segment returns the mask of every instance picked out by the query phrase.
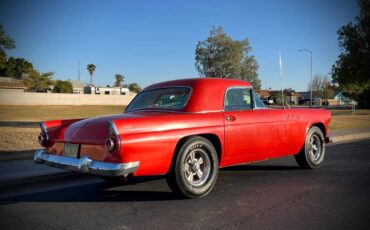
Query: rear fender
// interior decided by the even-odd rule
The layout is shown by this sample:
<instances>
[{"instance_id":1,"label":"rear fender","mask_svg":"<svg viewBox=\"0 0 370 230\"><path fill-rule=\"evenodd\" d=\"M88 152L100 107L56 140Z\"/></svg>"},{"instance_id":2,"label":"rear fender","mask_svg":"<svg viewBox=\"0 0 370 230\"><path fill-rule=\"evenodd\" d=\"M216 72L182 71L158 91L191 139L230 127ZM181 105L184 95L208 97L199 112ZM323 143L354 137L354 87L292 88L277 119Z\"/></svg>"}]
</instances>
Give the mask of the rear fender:
<instances>
[{"instance_id":1,"label":"rear fender","mask_svg":"<svg viewBox=\"0 0 370 230\"><path fill-rule=\"evenodd\" d=\"M51 145L54 141L59 140L63 140L64 138L64 133L67 127L76 122L81 120L83 119L70 119L68 120L55 120L40 122L40 127L42 132L44 132L46 131L49 138L51 142Z\"/></svg>"}]
</instances>

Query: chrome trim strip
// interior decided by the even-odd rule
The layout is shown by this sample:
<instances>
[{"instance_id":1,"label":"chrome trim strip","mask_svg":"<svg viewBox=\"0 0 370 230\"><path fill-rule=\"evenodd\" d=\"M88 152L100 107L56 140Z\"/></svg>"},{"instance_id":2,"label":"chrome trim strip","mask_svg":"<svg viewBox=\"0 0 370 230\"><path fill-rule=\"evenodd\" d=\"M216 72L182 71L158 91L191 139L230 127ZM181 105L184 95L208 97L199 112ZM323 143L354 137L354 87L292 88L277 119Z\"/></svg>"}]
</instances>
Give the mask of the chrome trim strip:
<instances>
[{"instance_id":1,"label":"chrome trim strip","mask_svg":"<svg viewBox=\"0 0 370 230\"><path fill-rule=\"evenodd\" d=\"M37 149L34 158L34 162L40 164L45 164L57 168L78 172L83 173L87 173L105 176L121 176L129 174L135 172L139 168L140 162L118 163L111 163L107 162L95 161L84 155L82 158L76 158L68 157L57 155L49 154L43 149Z\"/></svg>"},{"instance_id":2,"label":"chrome trim strip","mask_svg":"<svg viewBox=\"0 0 370 230\"><path fill-rule=\"evenodd\" d=\"M115 133L115 135L119 136L118 135L118 131L113 121L111 120L109 120L108 123L112 126L113 130Z\"/></svg>"},{"instance_id":3,"label":"chrome trim strip","mask_svg":"<svg viewBox=\"0 0 370 230\"><path fill-rule=\"evenodd\" d=\"M111 125L113 129L113 132L114 130L116 136L118 140L118 147L117 152L120 152L121 146L121 139L118 132L117 128L112 120L110 120L108 121L109 125Z\"/></svg>"},{"instance_id":4,"label":"chrome trim strip","mask_svg":"<svg viewBox=\"0 0 370 230\"><path fill-rule=\"evenodd\" d=\"M45 123L44 122L40 122L39 124L42 131L46 133L47 133L47 129Z\"/></svg>"},{"instance_id":5,"label":"chrome trim strip","mask_svg":"<svg viewBox=\"0 0 370 230\"><path fill-rule=\"evenodd\" d=\"M49 139L49 138L46 126L44 122L41 122L39 123L41 131L44 133L45 133L46 141L50 140Z\"/></svg>"}]
</instances>

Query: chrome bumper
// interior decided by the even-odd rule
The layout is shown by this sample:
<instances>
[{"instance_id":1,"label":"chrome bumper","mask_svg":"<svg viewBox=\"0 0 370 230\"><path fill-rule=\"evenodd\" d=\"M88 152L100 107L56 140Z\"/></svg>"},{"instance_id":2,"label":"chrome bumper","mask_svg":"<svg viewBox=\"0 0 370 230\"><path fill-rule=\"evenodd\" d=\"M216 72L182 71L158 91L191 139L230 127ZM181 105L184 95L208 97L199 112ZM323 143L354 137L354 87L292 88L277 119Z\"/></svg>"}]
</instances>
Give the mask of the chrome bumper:
<instances>
[{"instance_id":1,"label":"chrome bumper","mask_svg":"<svg viewBox=\"0 0 370 230\"><path fill-rule=\"evenodd\" d=\"M49 154L43 149L37 149L34 158L35 163L48 165L52 167L83 173L88 173L105 176L120 176L129 174L134 172L138 169L140 162L118 163L112 163L97 161L95 161L85 156L78 158L67 157L58 155Z\"/></svg>"}]
</instances>

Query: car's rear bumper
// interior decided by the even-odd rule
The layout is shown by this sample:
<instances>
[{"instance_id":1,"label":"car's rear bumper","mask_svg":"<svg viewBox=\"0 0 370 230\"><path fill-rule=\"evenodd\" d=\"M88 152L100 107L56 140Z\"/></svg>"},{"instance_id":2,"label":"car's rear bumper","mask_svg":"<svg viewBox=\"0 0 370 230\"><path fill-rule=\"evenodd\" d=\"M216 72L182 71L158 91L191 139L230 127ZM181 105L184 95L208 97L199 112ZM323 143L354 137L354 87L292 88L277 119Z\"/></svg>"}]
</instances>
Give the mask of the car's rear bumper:
<instances>
[{"instance_id":1,"label":"car's rear bumper","mask_svg":"<svg viewBox=\"0 0 370 230\"><path fill-rule=\"evenodd\" d=\"M35 163L44 164L57 168L73 171L84 173L88 173L105 176L121 176L129 174L135 172L138 168L141 162L117 163L111 163L107 162L95 161L85 156L78 158L67 157L58 155L49 154L43 149L37 149L34 158Z\"/></svg>"}]
</instances>

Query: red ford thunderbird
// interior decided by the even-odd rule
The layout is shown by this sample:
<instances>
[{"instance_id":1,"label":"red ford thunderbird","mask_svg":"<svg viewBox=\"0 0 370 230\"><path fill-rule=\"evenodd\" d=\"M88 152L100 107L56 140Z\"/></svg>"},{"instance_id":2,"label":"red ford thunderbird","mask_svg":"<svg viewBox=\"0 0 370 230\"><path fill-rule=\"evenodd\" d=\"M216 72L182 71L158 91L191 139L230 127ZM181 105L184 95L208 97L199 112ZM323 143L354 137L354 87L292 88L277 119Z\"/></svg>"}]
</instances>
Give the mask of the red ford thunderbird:
<instances>
[{"instance_id":1,"label":"red ford thunderbird","mask_svg":"<svg viewBox=\"0 0 370 230\"><path fill-rule=\"evenodd\" d=\"M85 119L45 121L40 123L41 133L38 138L40 143L44 148L36 151L34 159L36 163L43 163L53 167L85 173L97 174L109 179L118 180L132 176L165 175L170 188L184 197L192 198L204 196L210 192L215 184L219 168L291 155L294 155L299 167L310 169L317 168L322 165L325 153L325 143L329 143L328 126L331 119L330 113L325 109L268 108L258 97L248 82L237 80L210 78L199 78L170 81L151 85L138 94L121 114Z\"/></svg>"}]
</instances>

